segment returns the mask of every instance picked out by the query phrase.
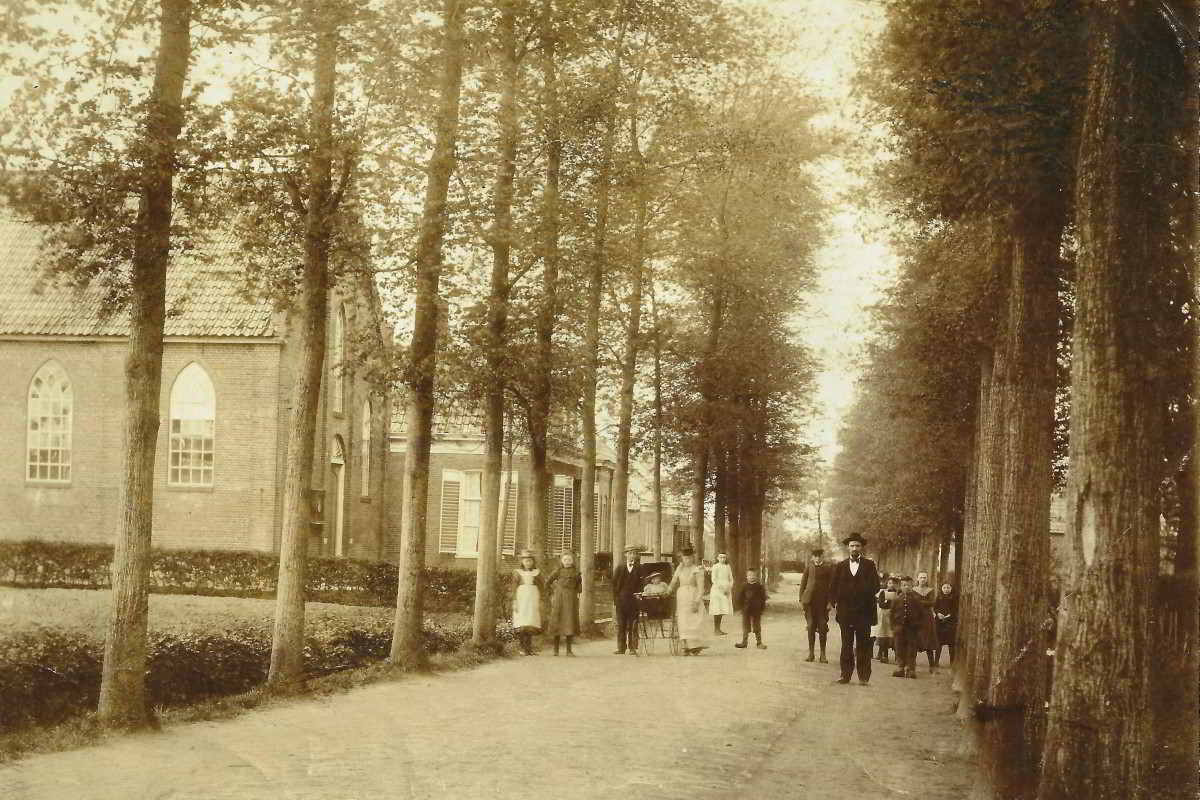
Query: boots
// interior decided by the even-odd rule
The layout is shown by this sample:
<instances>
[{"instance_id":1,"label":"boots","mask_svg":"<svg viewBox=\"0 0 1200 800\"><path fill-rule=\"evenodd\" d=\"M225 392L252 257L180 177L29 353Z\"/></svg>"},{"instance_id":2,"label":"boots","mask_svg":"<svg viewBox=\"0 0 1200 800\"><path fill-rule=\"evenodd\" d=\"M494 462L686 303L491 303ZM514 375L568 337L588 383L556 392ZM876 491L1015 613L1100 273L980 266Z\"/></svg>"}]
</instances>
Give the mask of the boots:
<instances>
[{"instance_id":1,"label":"boots","mask_svg":"<svg viewBox=\"0 0 1200 800\"><path fill-rule=\"evenodd\" d=\"M820 650L819 663L828 663L826 655L826 640L827 634L821 633L819 636L819 642Z\"/></svg>"},{"instance_id":2,"label":"boots","mask_svg":"<svg viewBox=\"0 0 1200 800\"><path fill-rule=\"evenodd\" d=\"M560 652L560 636L555 636L553 639L553 655L558 656Z\"/></svg>"},{"instance_id":3,"label":"boots","mask_svg":"<svg viewBox=\"0 0 1200 800\"><path fill-rule=\"evenodd\" d=\"M744 632L741 642L735 644L735 648L745 649L748 645L748 638L749 634Z\"/></svg>"},{"instance_id":4,"label":"boots","mask_svg":"<svg viewBox=\"0 0 1200 800\"><path fill-rule=\"evenodd\" d=\"M815 632L811 631L807 632L808 648L808 654L805 662L814 662L814 656Z\"/></svg>"},{"instance_id":5,"label":"boots","mask_svg":"<svg viewBox=\"0 0 1200 800\"><path fill-rule=\"evenodd\" d=\"M757 649L767 649L767 645L763 643L761 634L755 634L756 641L756 645Z\"/></svg>"},{"instance_id":6,"label":"boots","mask_svg":"<svg viewBox=\"0 0 1200 800\"><path fill-rule=\"evenodd\" d=\"M574 637L571 635L567 635L565 639L566 646L565 655L573 657L575 655L572 650L573 640Z\"/></svg>"}]
</instances>

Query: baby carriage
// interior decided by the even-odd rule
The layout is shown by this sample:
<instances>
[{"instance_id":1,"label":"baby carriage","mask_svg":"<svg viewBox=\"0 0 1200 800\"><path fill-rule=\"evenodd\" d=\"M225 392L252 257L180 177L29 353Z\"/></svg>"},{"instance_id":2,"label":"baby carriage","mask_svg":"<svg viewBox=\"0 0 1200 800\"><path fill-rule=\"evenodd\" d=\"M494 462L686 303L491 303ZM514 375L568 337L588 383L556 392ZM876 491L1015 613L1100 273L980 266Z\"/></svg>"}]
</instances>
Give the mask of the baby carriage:
<instances>
[{"instance_id":1,"label":"baby carriage","mask_svg":"<svg viewBox=\"0 0 1200 800\"><path fill-rule=\"evenodd\" d=\"M638 633L642 650L649 655L653 654L656 643L666 643L671 654L676 656L681 652L674 612L675 598L666 594L657 594L650 592L636 594L638 605Z\"/></svg>"}]
</instances>

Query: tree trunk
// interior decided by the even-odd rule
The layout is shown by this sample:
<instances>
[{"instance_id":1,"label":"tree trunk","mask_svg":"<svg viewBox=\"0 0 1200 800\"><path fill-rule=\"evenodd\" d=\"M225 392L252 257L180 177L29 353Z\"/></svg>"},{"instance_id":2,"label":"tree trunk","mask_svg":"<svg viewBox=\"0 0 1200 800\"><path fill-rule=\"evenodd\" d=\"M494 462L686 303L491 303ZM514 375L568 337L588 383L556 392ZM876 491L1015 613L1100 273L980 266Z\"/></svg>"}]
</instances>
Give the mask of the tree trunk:
<instances>
[{"instance_id":1,"label":"tree trunk","mask_svg":"<svg viewBox=\"0 0 1200 800\"><path fill-rule=\"evenodd\" d=\"M1056 379L1056 352L1059 318L1057 292L1059 253L1065 211L1055 196L1041 202L1033 199L1013 220L1013 248L1004 331L998 346L1004 348L1005 374L998 376L1004 407L1001 501L992 596L991 671L985 693L979 695L991 708L1004 709L984 724L981 781L975 796L1008 800L1030 796L1035 792L1048 680L1044 636L1040 629L1047 615L1051 558L1049 536Z\"/></svg>"},{"instance_id":2,"label":"tree trunk","mask_svg":"<svg viewBox=\"0 0 1200 800\"><path fill-rule=\"evenodd\" d=\"M728 488L728 451L722 447L717 447L716 464L714 468L714 481L715 485L714 496L714 559L717 554L724 553L728 554L728 548L726 526L726 512Z\"/></svg>"},{"instance_id":3,"label":"tree trunk","mask_svg":"<svg viewBox=\"0 0 1200 800\"><path fill-rule=\"evenodd\" d=\"M663 413L661 363L661 331L655 295L652 289L651 297L654 331L654 463L653 485L655 514L653 555L656 562L661 560L662 554L661 536L663 517L662 482L662 447Z\"/></svg>"},{"instance_id":4,"label":"tree trunk","mask_svg":"<svg viewBox=\"0 0 1200 800\"><path fill-rule=\"evenodd\" d=\"M482 511L478 551L472 641L477 648L494 640L497 613L497 576L500 558L501 529L506 517L500 514L501 498L508 499L500 483L503 468L506 377L505 338L509 311L511 250L513 241L512 216L516 162L520 127L517 99L519 72L517 53L516 14L514 0L500 0L497 27L497 43L501 61L501 94L496 118L500 130L497 143L497 168L493 190L493 227L489 237L493 258L488 306L486 363L487 371L484 403L485 417L485 460L481 490Z\"/></svg>"},{"instance_id":5,"label":"tree trunk","mask_svg":"<svg viewBox=\"0 0 1200 800\"><path fill-rule=\"evenodd\" d=\"M553 336L558 313L560 198L559 188L562 152L561 127L557 80L556 43L557 30L553 0L543 0L541 30L543 92L540 123L545 153L545 176L541 206L541 256L543 263L542 296L536 319L536 356L528 422L532 480L528 543L539 563L544 563L549 523L548 514L551 480L548 463L547 440L552 402Z\"/></svg>"},{"instance_id":6,"label":"tree trunk","mask_svg":"<svg viewBox=\"0 0 1200 800\"><path fill-rule=\"evenodd\" d=\"M1161 477L1163 406L1155 320L1164 312L1155 290L1160 279L1148 240L1153 211L1150 160L1164 143L1149 141L1155 114L1150 60L1156 56L1154 10L1139 4L1098 4L1092 9L1087 96L1077 163L1076 212L1079 245L1071 386L1072 399L1067 502L1072 571L1060 610L1055 681L1052 692L1039 799L1083 798L1137 800L1146 796L1152 746L1150 674L1151 651L1150 614L1158 562L1159 481ZM1195 685L1179 688L1180 695L1195 693Z\"/></svg>"},{"instance_id":7,"label":"tree trunk","mask_svg":"<svg viewBox=\"0 0 1200 800\"><path fill-rule=\"evenodd\" d=\"M417 667L425 660L422 642L423 594L429 476L440 309L439 285L442 266L442 249L447 219L446 197L456 162L455 149L459 123L459 109L465 48L464 37L465 0L444 0L443 64L439 82L439 98L435 121L435 145L427 170L427 183L415 257L417 272L414 325L407 376L408 402L406 473L404 507L404 532L400 557L396 615L390 661L403 668Z\"/></svg>"},{"instance_id":8,"label":"tree trunk","mask_svg":"<svg viewBox=\"0 0 1200 800\"><path fill-rule=\"evenodd\" d=\"M309 522L313 515L308 495L311 484L318 407L325 359L328 306L332 154L338 35L332 20L323 19L316 3L305 6L317 36L310 128L313 147L309 154L308 175L309 193L306 210L304 267L300 309L301 346L296 380L291 393L292 418L289 425L275 619L268 684L278 690L290 690L303 679L306 568Z\"/></svg>"},{"instance_id":9,"label":"tree trunk","mask_svg":"<svg viewBox=\"0 0 1200 800\"><path fill-rule=\"evenodd\" d=\"M986 399L988 395L990 376L990 361L981 360L981 371L978 377L979 392L976 403L966 469L967 473L963 502L963 519L955 554L955 588L959 595L959 619L956 628L956 656L953 667L952 689L959 703L960 718L967 713L963 705L972 702L966 689L970 679L966 669L966 633L974 619L971 605L980 595L971 587L970 578L976 565L971 559L978 527L977 520L978 477L979 455L982 451L981 439Z\"/></svg>"},{"instance_id":10,"label":"tree trunk","mask_svg":"<svg viewBox=\"0 0 1200 800\"><path fill-rule=\"evenodd\" d=\"M964 685L957 716L971 727L973 735L962 738L962 745L967 752L975 753L979 745L979 731L974 714L976 701L983 697L987 687L991 663L992 596L995 582L994 569L997 525L999 521L1003 450L1001 433L1004 422L1004 396L1000 390L998 374L1002 374L1003 364L998 349L983 357L981 365L980 429L976 471L975 529L971 533L971 543L962 588L967 617L960 616L961 648L956 657L964 662Z\"/></svg>"},{"instance_id":11,"label":"tree trunk","mask_svg":"<svg viewBox=\"0 0 1200 800\"><path fill-rule=\"evenodd\" d=\"M692 460L692 475L690 523L693 545L698 561L703 557L703 539L705 516L705 501L709 455L707 443L701 436L694 445Z\"/></svg>"},{"instance_id":12,"label":"tree trunk","mask_svg":"<svg viewBox=\"0 0 1200 800\"><path fill-rule=\"evenodd\" d=\"M143 169L131 276L130 331L125 367L126 410L122 529L116 541L112 569L112 606L106 635L98 711L101 722L110 726L143 727L150 721L145 695L150 554L153 519L153 490L161 383L166 274L169 262L175 156L183 121L182 95L191 53L190 29L192 10L191 0L160 0L160 41L144 133L144 148L150 155Z\"/></svg>"}]
</instances>

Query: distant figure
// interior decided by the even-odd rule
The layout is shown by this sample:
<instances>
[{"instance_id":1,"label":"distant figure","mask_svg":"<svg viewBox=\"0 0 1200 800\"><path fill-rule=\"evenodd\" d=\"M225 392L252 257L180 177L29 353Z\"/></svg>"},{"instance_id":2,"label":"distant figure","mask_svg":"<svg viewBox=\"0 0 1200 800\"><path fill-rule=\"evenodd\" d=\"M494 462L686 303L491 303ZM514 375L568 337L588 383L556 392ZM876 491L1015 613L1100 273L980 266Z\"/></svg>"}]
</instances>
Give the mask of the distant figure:
<instances>
[{"instance_id":1,"label":"distant figure","mask_svg":"<svg viewBox=\"0 0 1200 800\"><path fill-rule=\"evenodd\" d=\"M579 632L579 594L581 590L581 575L575 564L575 559L573 553L563 553L560 558L560 566L546 579L545 584L550 597L550 614L547 627L547 633L553 636L553 654L558 657L560 650L560 639L565 638L566 656L574 656L572 648L574 638Z\"/></svg>"},{"instance_id":2,"label":"distant figure","mask_svg":"<svg viewBox=\"0 0 1200 800\"><path fill-rule=\"evenodd\" d=\"M930 674L936 672L935 659L935 651L937 647L937 639L934 615L934 604L936 600L936 590L930 583L928 572L920 572L912 589L922 611L919 634L916 646L918 651L926 654Z\"/></svg>"},{"instance_id":3,"label":"distant figure","mask_svg":"<svg viewBox=\"0 0 1200 800\"><path fill-rule=\"evenodd\" d=\"M814 661L814 646L819 636L820 652L820 663L827 663L826 648L828 629L828 620L831 597L832 566L823 562L823 548L812 548L810 563L804 572L799 589L800 603L804 612L807 629L808 651L807 662Z\"/></svg>"},{"instance_id":4,"label":"distant figure","mask_svg":"<svg viewBox=\"0 0 1200 800\"><path fill-rule=\"evenodd\" d=\"M767 594L765 586L759 582L756 569L748 569L746 575L746 581L739 591L739 603L742 609L742 641L734 646L738 648L746 648L748 644L748 637L750 632L754 632L757 649L767 649L767 645L763 641L761 630L761 617L767 602Z\"/></svg>"},{"instance_id":5,"label":"distant figure","mask_svg":"<svg viewBox=\"0 0 1200 800\"><path fill-rule=\"evenodd\" d=\"M707 646L702 644L704 621L701 599L704 583L704 572L702 567L695 563L693 549L685 546L680 552L682 562L675 571L669 588L676 599L676 619L677 633L685 657L698 655Z\"/></svg>"},{"instance_id":6,"label":"distant figure","mask_svg":"<svg viewBox=\"0 0 1200 800\"><path fill-rule=\"evenodd\" d=\"M879 614L878 623L872 629L878 651L878 660L882 663L889 663L888 651L894 649L893 634L890 617L888 613ZM895 599L899 592L899 581L896 576L892 575L886 578L886 585L877 595L877 604L882 609L890 608L889 602Z\"/></svg>"},{"instance_id":7,"label":"distant figure","mask_svg":"<svg viewBox=\"0 0 1200 800\"><path fill-rule=\"evenodd\" d=\"M637 654L638 642L637 628L638 610L636 595L641 590L643 582L642 569L638 562L641 546L631 545L624 549L624 561L614 570L612 582L614 613L617 624L617 648L614 654Z\"/></svg>"},{"instance_id":8,"label":"distant figure","mask_svg":"<svg viewBox=\"0 0 1200 800\"><path fill-rule=\"evenodd\" d=\"M934 608L938 646L935 652L934 667L940 666L941 651L943 645L948 648L949 664L954 664L954 654L957 618L958 614L958 596L950 583L944 583L940 588L940 592L934 604Z\"/></svg>"},{"instance_id":9,"label":"distant figure","mask_svg":"<svg viewBox=\"0 0 1200 800\"><path fill-rule=\"evenodd\" d=\"M860 683L866 685L871 677L872 655L870 631L877 619L876 594L879 589L879 576L875 563L862 555L867 540L858 534L854 534L843 540L850 556L834 567L831 585L831 597L836 609L836 619L839 625L842 639L840 661L841 677L835 682L848 685L856 668Z\"/></svg>"},{"instance_id":10,"label":"distant figure","mask_svg":"<svg viewBox=\"0 0 1200 800\"><path fill-rule=\"evenodd\" d=\"M520 649L523 655L530 656L534 655L532 647L532 636L542 630L541 609L541 590L543 583L540 572L536 567L536 563L533 553L525 549L520 555L520 566L513 571L514 585L512 604L512 624L517 633Z\"/></svg>"},{"instance_id":11,"label":"distant figure","mask_svg":"<svg viewBox=\"0 0 1200 800\"><path fill-rule=\"evenodd\" d=\"M732 569L728 563L727 554L721 553L717 555L717 563L711 566L711 589L709 597L709 611L713 618L714 634L720 636L727 635L721 628L722 617L733 612L731 593L733 585Z\"/></svg>"},{"instance_id":12,"label":"distant figure","mask_svg":"<svg viewBox=\"0 0 1200 800\"><path fill-rule=\"evenodd\" d=\"M890 615L892 630L895 639L898 670L892 673L894 677L916 678L915 669L915 661L919 636L924 612L913 589L913 582L911 576L905 576L900 579L900 591L896 598L886 602Z\"/></svg>"}]
</instances>

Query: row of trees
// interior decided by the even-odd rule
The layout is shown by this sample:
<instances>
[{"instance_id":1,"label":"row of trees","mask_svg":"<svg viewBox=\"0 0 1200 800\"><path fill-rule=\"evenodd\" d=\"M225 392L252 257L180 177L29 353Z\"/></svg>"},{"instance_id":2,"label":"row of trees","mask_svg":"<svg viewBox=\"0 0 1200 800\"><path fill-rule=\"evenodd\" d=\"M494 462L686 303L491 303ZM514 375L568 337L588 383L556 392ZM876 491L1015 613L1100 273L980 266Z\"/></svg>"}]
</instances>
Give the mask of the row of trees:
<instances>
[{"instance_id":1,"label":"row of trees","mask_svg":"<svg viewBox=\"0 0 1200 800\"><path fill-rule=\"evenodd\" d=\"M407 419L403 534L392 663L405 668L420 665L430 443L435 412L453 403L483 409L487 447L480 553L495 553L503 452L526 441L534 473L529 547L546 555L550 450L577 442L562 430L581 429L584 499L594 491L598 419L607 405L618 429L612 548L622 548L630 459L654 450L656 496L663 481L692 487L694 538L702 542L705 494L716 492L719 544L756 561L764 511L805 465L793 406L812 376L810 358L796 343L790 321L811 281L823 210L807 168L823 151L808 122L819 109L794 80L773 68L779 47L769 19L706 0L513 0L416 2L163 0L155 4L63 1L6 14L8 72L42 76L19 91L4 117L5 186L12 209L48 228L47 260L67 280L106 287L111 312L130 314L124 528L118 534L100 714L110 724L144 725L148 571L166 277L172 253L195 250L216 230L235 230L247 268L247 290L270 298L297 318L302 358L291 404L276 614L269 683L282 690L302 679L307 500L331 287L376 286L398 313L399 342L371 331L350 359L385 393L399 389ZM496 624L496 559L480 558L474 632L476 645L490 646ZM594 508L583 503L584 619L591 618Z\"/></svg>"},{"instance_id":2,"label":"row of trees","mask_svg":"<svg viewBox=\"0 0 1200 800\"><path fill-rule=\"evenodd\" d=\"M977 4L943 0L895 0L878 53L879 70L865 78L897 153L881 176L907 229L901 282L878 310L881 334L871 352L860 398L847 423L834 479L835 523L865 532L887 549L918 549L954 539L961 599L956 686L960 691L960 716L972 726L985 777L975 796L1000 798L1143 797L1149 790L1152 741L1151 667L1164 648L1154 612L1161 545L1174 543L1174 571L1189 579L1182 632L1195 628L1194 372L1197 154L1196 3L1112 3L1054 0ZM1068 578L1058 599L1051 588L1049 497L1065 465ZM1043 652L1057 633L1052 686ZM1194 704L1194 687L1177 685L1176 703ZM1169 537L1159 529L1160 511L1176 526Z\"/></svg>"}]
</instances>

